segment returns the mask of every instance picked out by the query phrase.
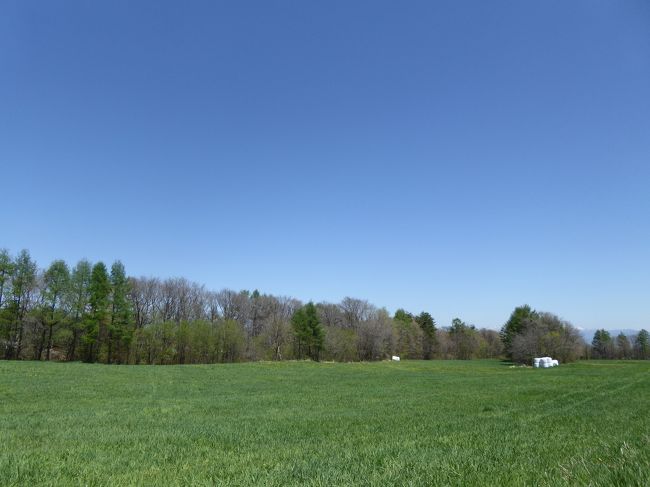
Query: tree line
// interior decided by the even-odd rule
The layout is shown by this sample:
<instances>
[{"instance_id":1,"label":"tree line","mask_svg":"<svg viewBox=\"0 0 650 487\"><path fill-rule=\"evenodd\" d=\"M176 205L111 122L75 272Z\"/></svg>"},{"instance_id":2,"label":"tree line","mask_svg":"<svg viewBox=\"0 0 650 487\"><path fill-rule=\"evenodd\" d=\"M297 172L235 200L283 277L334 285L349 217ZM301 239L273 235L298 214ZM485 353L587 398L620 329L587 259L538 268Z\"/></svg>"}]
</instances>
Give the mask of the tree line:
<instances>
[{"instance_id":1,"label":"tree line","mask_svg":"<svg viewBox=\"0 0 650 487\"><path fill-rule=\"evenodd\" d=\"M123 264L117 260L109 267L102 262L79 261L71 268L62 260L54 260L47 269L39 269L26 249L12 257L7 250L0 250L0 356L6 359L58 360L130 364L184 364L297 359L348 361L384 360L394 355L409 359L446 359L505 358L524 363L539 355L550 355L565 362L588 356L611 357L600 352L608 347L587 347L574 326L550 313L538 312L527 306L517 307L500 332L474 326L456 317L449 326L440 327L429 312L414 314L400 308L392 315L365 300L347 297L338 303L305 303L290 297L227 289L213 291L183 278L128 277ZM647 331L626 349L624 358L648 358Z\"/></svg>"},{"instance_id":2,"label":"tree line","mask_svg":"<svg viewBox=\"0 0 650 487\"><path fill-rule=\"evenodd\" d=\"M602 329L598 329L594 334L591 345L587 351L588 358L603 359L650 359L650 334L647 330L643 329L630 338L625 333L621 332L614 338L609 331Z\"/></svg>"},{"instance_id":3,"label":"tree line","mask_svg":"<svg viewBox=\"0 0 650 487\"><path fill-rule=\"evenodd\" d=\"M502 345L497 331L477 328L456 318L449 327L439 327L427 311L416 315L401 309L391 316L386 309L377 307L365 300L347 297L339 303L305 303L290 297L227 289L213 291L183 278L162 279L147 277L128 277L121 262L115 262L109 267L102 262L92 263L83 259L71 268L62 260L55 260L47 269L39 269L26 249L13 257L5 250L0 250L0 352L5 359L59 360L111 363L150 364L179 364L298 359L347 361L382 360L394 355L415 359L494 358L502 355Z\"/></svg>"},{"instance_id":4,"label":"tree line","mask_svg":"<svg viewBox=\"0 0 650 487\"><path fill-rule=\"evenodd\" d=\"M529 363L534 357L550 356L564 362L569 362L581 358L616 359L650 359L650 337L647 331L643 329L631 339L621 332L614 340L608 331L603 329L597 330L591 344L586 344L578 329L566 321L551 313L533 310L529 305L516 307L500 331L506 357L518 363Z\"/></svg>"}]
</instances>

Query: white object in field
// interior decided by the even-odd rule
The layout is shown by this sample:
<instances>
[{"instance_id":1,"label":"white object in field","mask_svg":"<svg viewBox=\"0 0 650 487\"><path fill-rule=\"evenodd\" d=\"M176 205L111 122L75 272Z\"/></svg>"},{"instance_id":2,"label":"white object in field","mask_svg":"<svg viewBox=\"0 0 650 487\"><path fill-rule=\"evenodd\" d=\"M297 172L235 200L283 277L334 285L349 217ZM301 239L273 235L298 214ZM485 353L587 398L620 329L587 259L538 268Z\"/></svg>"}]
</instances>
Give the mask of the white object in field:
<instances>
[{"instance_id":1,"label":"white object in field","mask_svg":"<svg viewBox=\"0 0 650 487\"><path fill-rule=\"evenodd\" d=\"M559 361L550 357L535 357L533 360L533 366L536 368L548 368L552 367L557 366L559 365Z\"/></svg>"},{"instance_id":2,"label":"white object in field","mask_svg":"<svg viewBox=\"0 0 650 487\"><path fill-rule=\"evenodd\" d=\"M398 356L392 356L392 360L395 361L399 362L400 361L400 357Z\"/></svg>"}]
</instances>

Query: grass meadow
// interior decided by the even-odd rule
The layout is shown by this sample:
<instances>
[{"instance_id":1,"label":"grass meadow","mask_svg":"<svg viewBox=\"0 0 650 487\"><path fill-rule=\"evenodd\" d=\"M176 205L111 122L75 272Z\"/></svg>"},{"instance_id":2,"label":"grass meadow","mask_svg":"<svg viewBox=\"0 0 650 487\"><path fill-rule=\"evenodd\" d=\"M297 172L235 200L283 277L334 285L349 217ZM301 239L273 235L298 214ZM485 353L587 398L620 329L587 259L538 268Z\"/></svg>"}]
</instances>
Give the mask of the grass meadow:
<instances>
[{"instance_id":1,"label":"grass meadow","mask_svg":"<svg viewBox=\"0 0 650 487\"><path fill-rule=\"evenodd\" d=\"M650 362L587 361L551 369L512 367L497 361L415 361L337 364L333 363L291 362L193 366L112 366L92 364L0 361L0 486L67 485L323 485L502 485L603 485L650 485Z\"/></svg>"}]
</instances>

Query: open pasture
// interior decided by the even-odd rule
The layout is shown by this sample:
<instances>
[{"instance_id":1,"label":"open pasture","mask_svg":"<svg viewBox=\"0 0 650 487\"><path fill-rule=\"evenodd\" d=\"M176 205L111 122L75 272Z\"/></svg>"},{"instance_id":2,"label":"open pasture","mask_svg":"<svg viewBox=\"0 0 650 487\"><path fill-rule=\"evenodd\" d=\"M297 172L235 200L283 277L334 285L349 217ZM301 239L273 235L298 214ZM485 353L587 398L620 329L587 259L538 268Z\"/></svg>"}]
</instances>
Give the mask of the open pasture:
<instances>
[{"instance_id":1,"label":"open pasture","mask_svg":"<svg viewBox=\"0 0 650 487\"><path fill-rule=\"evenodd\" d=\"M0 485L501 485L650 485L650 362L589 361L548 369L514 368L497 361L413 361L345 364L294 362L193 366L121 366L0 361Z\"/></svg>"}]
</instances>

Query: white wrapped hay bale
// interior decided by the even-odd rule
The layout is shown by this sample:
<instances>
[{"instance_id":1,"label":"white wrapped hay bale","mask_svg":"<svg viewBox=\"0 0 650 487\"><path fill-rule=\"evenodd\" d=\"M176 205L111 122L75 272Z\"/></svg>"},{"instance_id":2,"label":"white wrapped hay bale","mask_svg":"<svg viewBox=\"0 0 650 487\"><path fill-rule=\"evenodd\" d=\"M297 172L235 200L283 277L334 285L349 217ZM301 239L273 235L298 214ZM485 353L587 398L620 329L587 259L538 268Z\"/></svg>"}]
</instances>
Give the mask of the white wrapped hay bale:
<instances>
[{"instance_id":1,"label":"white wrapped hay bale","mask_svg":"<svg viewBox=\"0 0 650 487\"><path fill-rule=\"evenodd\" d=\"M398 361L400 361L400 357L398 356L392 356L392 361L400 362Z\"/></svg>"},{"instance_id":2,"label":"white wrapped hay bale","mask_svg":"<svg viewBox=\"0 0 650 487\"><path fill-rule=\"evenodd\" d=\"M533 360L533 367L538 368L549 368L554 367L559 365L559 361L551 358L552 357L535 357Z\"/></svg>"}]
</instances>

